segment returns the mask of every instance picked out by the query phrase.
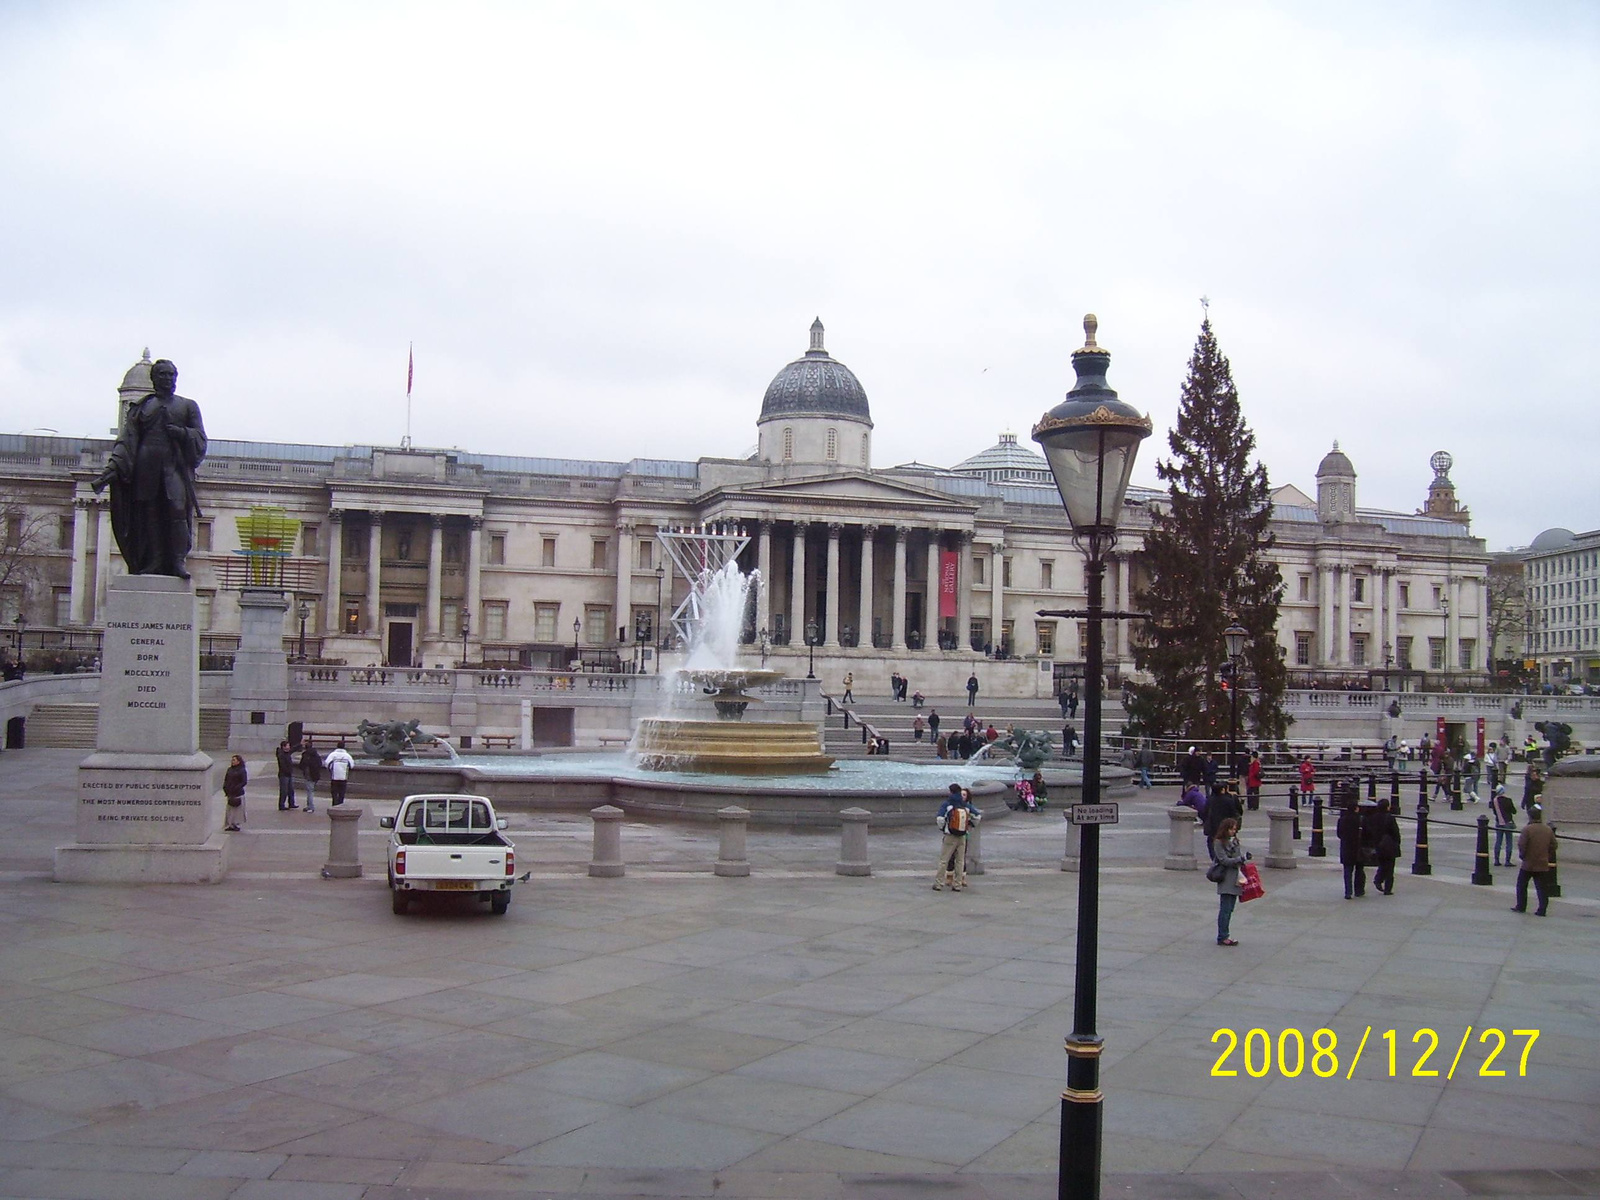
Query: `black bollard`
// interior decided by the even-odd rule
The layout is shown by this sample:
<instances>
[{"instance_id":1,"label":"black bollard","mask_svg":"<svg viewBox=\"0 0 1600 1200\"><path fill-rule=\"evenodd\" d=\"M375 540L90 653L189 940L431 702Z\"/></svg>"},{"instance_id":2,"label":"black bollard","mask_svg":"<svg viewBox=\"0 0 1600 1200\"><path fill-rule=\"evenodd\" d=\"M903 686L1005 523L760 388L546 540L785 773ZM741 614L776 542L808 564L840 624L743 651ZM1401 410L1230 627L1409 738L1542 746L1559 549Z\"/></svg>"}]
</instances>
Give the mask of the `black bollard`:
<instances>
[{"instance_id":1,"label":"black bollard","mask_svg":"<svg viewBox=\"0 0 1600 1200\"><path fill-rule=\"evenodd\" d=\"M1397 817L1401 816L1400 786L1400 776L1398 771L1391 771L1389 804L1390 812Z\"/></svg>"},{"instance_id":2,"label":"black bollard","mask_svg":"<svg viewBox=\"0 0 1600 1200\"><path fill-rule=\"evenodd\" d=\"M1325 857L1327 852L1324 840L1323 813L1322 795L1314 793L1313 798L1312 833L1307 853L1311 857Z\"/></svg>"},{"instance_id":3,"label":"black bollard","mask_svg":"<svg viewBox=\"0 0 1600 1200\"><path fill-rule=\"evenodd\" d=\"M1289 808L1293 814L1292 835L1292 840L1302 840L1302 833L1300 823L1300 794L1298 786L1292 784L1289 790Z\"/></svg>"},{"instance_id":4,"label":"black bollard","mask_svg":"<svg viewBox=\"0 0 1600 1200\"><path fill-rule=\"evenodd\" d=\"M851 717L850 710L846 708L841 708L843 716L843 728L847 730L850 726Z\"/></svg>"},{"instance_id":5,"label":"black bollard","mask_svg":"<svg viewBox=\"0 0 1600 1200\"><path fill-rule=\"evenodd\" d=\"M1429 797L1428 778L1428 768L1425 763L1419 766L1419 778L1418 803L1419 809L1426 809Z\"/></svg>"},{"instance_id":6,"label":"black bollard","mask_svg":"<svg viewBox=\"0 0 1600 1200\"><path fill-rule=\"evenodd\" d=\"M1552 836L1552 840L1549 859L1550 863L1550 868L1546 875L1546 893L1548 898L1558 898L1561 894L1558 876L1557 853L1557 839ZM1555 835L1555 828L1552 824L1551 831Z\"/></svg>"},{"instance_id":7,"label":"black bollard","mask_svg":"<svg viewBox=\"0 0 1600 1200\"><path fill-rule=\"evenodd\" d=\"M867 727L864 724L860 726L862 743L865 745L869 739L869 735Z\"/></svg>"},{"instance_id":8,"label":"black bollard","mask_svg":"<svg viewBox=\"0 0 1600 1200\"><path fill-rule=\"evenodd\" d=\"M1375 773L1369 773L1367 777L1367 799L1375 801L1377 796L1377 785Z\"/></svg>"},{"instance_id":9,"label":"black bollard","mask_svg":"<svg viewBox=\"0 0 1600 1200\"><path fill-rule=\"evenodd\" d=\"M1419 804L1416 815L1416 826L1414 840L1414 858L1410 869L1413 875L1431 875L1432 871L1429 856L1428 837L1427 804Z\"/></svg>"},{"instance_id":10,"label":"black bollard","mask_svg":"<svg viewBox=\"0 0 1600 1200\"><path fill-rule=\"evenodd\" d=\"M1451 772L1450 785L1450 811L1461 811L1464 807L1462 793L1461 774L1459 770Z\"/></svg>"},{"instance_id":11,"label":"black bollard","mask_svg":"<svg viewBox=\"0 0 1600 1200\"><path fill-rule=\"evenodd\" d=\"M1474 869L1470 881L1473 885L1490 886L1494 883L1490 868L1489 829L1489 818L1484 814L1477 818L1477 837Z\"/></svg>"}]
</instances>

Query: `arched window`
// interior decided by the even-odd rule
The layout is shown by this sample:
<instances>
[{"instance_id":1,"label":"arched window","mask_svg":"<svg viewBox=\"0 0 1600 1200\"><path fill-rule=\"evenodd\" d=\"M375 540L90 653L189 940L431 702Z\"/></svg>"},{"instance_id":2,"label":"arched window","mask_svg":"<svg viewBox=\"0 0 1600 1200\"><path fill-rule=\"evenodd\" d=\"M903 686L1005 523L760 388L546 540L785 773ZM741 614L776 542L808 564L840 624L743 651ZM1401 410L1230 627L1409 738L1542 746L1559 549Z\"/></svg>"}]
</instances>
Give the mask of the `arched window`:
<instances>
[{"instance_id":1,"label":"arched window","mask_svg":"<svg viewBox=\"0 0 1600 1200\"><path fill-rule=\"evenodd\" d=\"M790 461L793 457L793 432L792 428L785 427L783 431L782 458Z\"/></svg>"},{"instance_id":2,"label":"arched window","mask_svg":"<svg viewBox=\"0 0 1600 1200\"><path fill-rule=\"evenodd\" d=\"M826 456L829 461L833 461L837 459L837 431L834 427L827 430Z\"/></svg>"},{"instance_id":3,"label":"arched window","mask_svg":"<svg viewBox=\"0 0 1600 1200\"><path fill-rule=\"evenodd\" d=\"M862 435L861 450L861 462L863 466L870 466L869 434L864 432Z\"/></svg>"}]
</instances>

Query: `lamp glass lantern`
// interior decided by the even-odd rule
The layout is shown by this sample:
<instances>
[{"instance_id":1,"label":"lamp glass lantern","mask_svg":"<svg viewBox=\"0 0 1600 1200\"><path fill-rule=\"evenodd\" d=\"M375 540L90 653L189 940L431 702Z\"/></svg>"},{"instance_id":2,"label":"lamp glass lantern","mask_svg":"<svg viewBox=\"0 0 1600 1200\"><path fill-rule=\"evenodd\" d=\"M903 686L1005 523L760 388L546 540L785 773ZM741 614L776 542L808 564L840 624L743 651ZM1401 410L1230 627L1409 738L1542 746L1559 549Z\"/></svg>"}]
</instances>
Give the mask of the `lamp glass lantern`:
<instances>
[{"instance_id":1,"label":"lamp glass lantern","mask_svg":"<svg viewBox=\"0 0 1600 1200\"><path fill-rule=\"evenodd\" d=\"M1242 656L1249 636L1247 631L1235 621L1223 633L1229 659L1236 660Z\"/></svg>"}]
</instances>

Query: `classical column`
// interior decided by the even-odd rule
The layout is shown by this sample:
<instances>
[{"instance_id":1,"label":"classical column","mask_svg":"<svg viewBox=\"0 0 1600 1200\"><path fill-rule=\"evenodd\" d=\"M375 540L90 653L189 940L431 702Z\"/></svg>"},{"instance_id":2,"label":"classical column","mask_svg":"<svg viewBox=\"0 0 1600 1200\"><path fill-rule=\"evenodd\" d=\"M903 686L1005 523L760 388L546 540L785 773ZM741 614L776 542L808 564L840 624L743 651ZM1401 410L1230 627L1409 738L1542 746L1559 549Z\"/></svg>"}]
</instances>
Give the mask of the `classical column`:
<instances>
[{"instance_id":1,"label":"classical column","mask_svg":"<svg viewBox=\"0 0 1600 1200\"><path fill-rule=\"evenodd\" d=\"M622 631L625 641L631 628L631 612L634 542L634 525L630 522L617 522L617 564L613 626Z\"/></svg>"},{"instance_id":2,"label":"classical column","mask_svg":"<svg viewBox=\"0 0 1600 1200\"><path fill-rule=\"evenodd\" d=\"M431 514L431 532L425 618L427 637L442 638L442 562L444 517L439 514Z\"/></svg>"},{"instance_id":3,"label":"classical column","mask_svg":"<svg viewBox=\"0 0 1600 1200\"><path fill-rule=\"evenodd\" d=\"M1387 579L1386 573L1375 566L1372 571L1370 580L1372 609L1371 634L1368 640L1368 666L1382 666L1382 644L1386 640L1384 628Z\"/></svg>"},{"instance_id":4,"label":"classical column","mask_svg":"<svg viewBox=\"0 0 1600 1200\"><path fill-rule=\"evenodd\" d=\"M96 557L94 618L97 623L103 622L113 545L113 532L111 526L108 504L99 504L97 516L97 542Z\"/></svg>"},{"instance_id":5,"label":"classical column","mask_svg":"<svg viewBox=\"0 0 1600 1200\"><path fill-rule=\"evenodd\" d=\"M481 642L482 636L481 587L482 533L484 520L482 516L472 516L470 527L467 570L466 610L470 617L470 631Z\"/></svg>"},{"instance_id":6,"label":"classical column","mask_svg":"<svg viewBox=\"0 0 1600 1200\"><path fill-rule=\"evenodd\" d=\"M990 544L991 560L991 643L997 652L1002 645L1004 614L1004 567L1003 560L1004 542L997 541Z\"/></svg>"},{"instance_id":7,"label":"classical column","mask_svg":"<svg viewBox=\"0 0 1600 1200\"><path fill-rule=\"evenodd\" d=\"M771 541L772 521L763 519L758 522L758 567L761 577L761 584L758 597L757 618L758 637L762 631L771 632L772 545Z\"/></svg>"},{"instance_id":8,"label":"classical column","mask_svg":"<svg viewBox=\"0 0 1600 1200\"><path fill-rule=\"evenodd\" d=\"M1334 587L1332 566L1322 565L1318 569L1319 591L1319 639L1321 650L1320 665L1327 667L1333 665L1334 632L1333 595Z\"/></svg>"},{"instance_id":9,"label":"classical column","mask_svg":"<svg viewBox=\"0 0 1600 1200\"><path fill-rule=\"evenodd\" d=\"M74 625L82 625L85 621L85 592L87 581L88 525L93 502L86 497L75 497L73 503L74 510L73 517L72 559L69 622Z\"/></svg>"},{"instance_id":10,"label":"classical column","mask_svg":"<svg viewBox=\"0 0 1600 1200\"><path fill-rule=\"evenodd\" d=\"M970 531L961 531L957 538L956 627L956 646L958 650L964 652L970 649L971 599L972 574L971 565L972 535Z\"/></svg>"},{"instance_id":11,"label":"classical column","mask_svg":"<svg viewBox=\"0 0 1600 1200\"><path fill-rule=\"evenodd\" d=\"M790 645L803 645L805 635L806 591L806 523L797 521L794 525L792 540L792 556L790 582Z\"/></svg>"},{"instance_id":12,"label":"classical column","mask_svg":"<svg viewBox=\"0 0 1600 1200\"><path fill-rule=\"evenodd\" d=\"M876 528L870 525L862 527L858 629L858 646L872 646L874 606L874 564Z\"/></svg>"},{"instance_id":13,"label":"classical column","mask_svg":"<svg viewBox=\"0 0 1600 1200\"><path fill-rule=\"evenodd\" d=\"M375 510L370 513L366 602L366 634L382 637L382 614L380 604L381 559L383 512Z\"/></svg>"},{"instance_id":14,"label":"classical column","mask_svg":"<svg viewBox=\"0 0 1600 1200\"><path fill-rule=\"evenodd\" d=\"M1131 612L1131 564L1127 553L1118 556L1117 610ZM1129 658L1129 621L1119 620L1115 622L1118 664L1126 663Z\"/></svg>"},{"instance_id":15,"label":"classical column","mask_svg":"<svg viewBox=\"0 0 1600 1200\"><path fill-rule=\"evenodd\" d=\"M1335 568L1335 601L1337 605L1336 646L1336 662L1341 668L1350 664L1351 596L1351 572L1348 567Z\"/></svg>"},{"instance_id":16,"label":"classical column","mask_svg":"<svg viewBox=\"0 0 1600 1200\"><path fill-rule=\"evenodd\" d=\"M893 585L892 636L891 648L896 651L906 650L905 629L907 553L907 538L910 530L901 525L894 530L895 543Z\"/></svg>"},{"instance_id":17,"label":"classical column","mask_svg":"<svg viewBox=\"0 0 1600 1200\"><path fill-rule=\"evenodd\" d=\"M323 608L323 622L326 633L336 635L341 631L342 613L342 560L344 511L332 508L328 514L329 527L327 584Z\"/></svg>"},{"instance_id":18,"label":"classical column","mask_svg":"<svg viewBox=\"0 0 1600 1200\"><path fill-rule=\"evenodd\" d=\"M827 604L825 618L825 646L836 649L839 645L839 612L842 596L842 589L840 585L840 561L839 554L842 525L832 521L828 526L827 573Z\"/></svg>"},{"instance_id":19,"label":"classical column","mask_svg":"<svg viewBox=\"0 0 1600 1200\"><path fill-rule=\"evenodd\" d=\"M1446 624L1445 671L1452 672L1459 670L1459 648L1461 624L1461 591L1459 578L1446 578L1446 594L1449 599L1450 607Z\"/></svg>"}]
</instances>

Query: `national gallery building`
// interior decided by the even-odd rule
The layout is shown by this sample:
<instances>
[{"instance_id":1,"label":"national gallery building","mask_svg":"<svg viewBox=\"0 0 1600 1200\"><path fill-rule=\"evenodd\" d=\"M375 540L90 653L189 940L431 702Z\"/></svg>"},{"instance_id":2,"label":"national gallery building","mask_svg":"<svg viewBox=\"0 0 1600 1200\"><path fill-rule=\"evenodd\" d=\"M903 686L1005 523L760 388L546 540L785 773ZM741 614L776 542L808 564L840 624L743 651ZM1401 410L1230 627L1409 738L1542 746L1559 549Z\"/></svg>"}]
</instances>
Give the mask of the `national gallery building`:
<instances>
[{"instance_id":1,"label":"national gallery building","mask_svg":"<svg viewBox=\"0 0 1600 1200\"><path fill-rule=\"evenodd\" d=\"M1085 604L1083 563L1043 457L1009 435L955 466L874 467L868 395L854 374L827 350L819 320L803 353L776 373L759 403L757 453L748 459L578 461L402 447L293 445L213 440L197 478L201 520L191 561L206 649L226 655L240 631L238 593L266 561L292 599L283 635L290 654L355 665L503 664L533 668L654 669L650 653L686 589L656 538L657 531L711 526L749 536L739 562L765 579L747 631L753 654L804 659L811 639L822 679L853 669L869 681L897 667L927 692L958 691L973 670L1004 694L1048 695L1054 682L1081 672L1086 624L1036 616L1036 610ZM1359 508L1352 460L1335 446L1318 468L1314 498L1290 485L1274 492L1275 557L1286 581L1279 635L1293 677L1332 686L1386 673L1406 682L1450 682L1463 689L1485 678L1487 556L1449 482L1449 455L1435 454L1423 509L1413 514ZM31 663L55 647L92 646L110 575L121 571L105 501L89 487L111 447L110 439L0 435L0 498L8 503L5 539L40 568L0 594L7 645L22 637ZM1165 493L1132 488L1122 520L1121 548L1107 572L1107 608L1131 609L1143 579L1142 535ZM1105 658L1112 676L1131 674L1134 627L1107 623ZM151 390L148 352L121 380L120 405ZM213 431L227 429L225 397L199 397Z\"/></svg>"}]
</instances>

